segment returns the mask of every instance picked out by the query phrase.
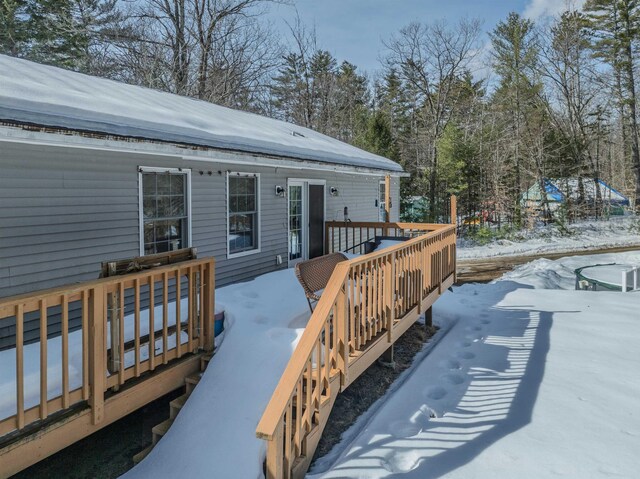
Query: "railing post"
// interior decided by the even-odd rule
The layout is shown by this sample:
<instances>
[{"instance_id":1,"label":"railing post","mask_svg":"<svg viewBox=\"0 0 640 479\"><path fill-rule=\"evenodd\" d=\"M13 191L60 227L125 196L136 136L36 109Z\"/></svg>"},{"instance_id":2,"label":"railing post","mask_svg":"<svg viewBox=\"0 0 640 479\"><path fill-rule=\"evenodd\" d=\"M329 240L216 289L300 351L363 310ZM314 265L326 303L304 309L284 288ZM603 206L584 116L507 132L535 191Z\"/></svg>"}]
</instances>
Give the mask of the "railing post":
<instances>
[{"instance_id":1,"label":"railing post","mask_svg":"<svg viewBox=\"0 0 640 479\"><path fill-rule=\"evenodd\" d=\"M90 335L89 348L89 372L90 392L89 403L92 410L92 422L94 425L100 423L104 417L104 397L106 366L104 362L105 354L105 336L104 336L106 316L105 315L105 290L103 285L98 285L92 289L90 298L89 321L89 329Z\"/></svg>"},{"instance_id":2,"label":"railing post","mask_svg":"<svg viewBox=\"0 0 640 479\"><path fill-rule=\"evenodd\" d=\"M450 223L454 225L457 225L457 198L455 195L451 195L450 200L451 218Z\"/></svg>"},{"instance_id":3,"label":"railing post","mask_svg":"<svg viewBox=\"0 0 640 479\"><path fill-rule=\"evenodd\" d=\"M390 264L388 265L389 273L388 277L386 277L386 294L385 294L387 306L387 314L388 342L393 344L393 327L395 319L395 296L396 292L395 290L396 268L396 253L395 251L391 253L390 260Z\"/></svg>"},{"instance_id":4,"label":"railing post","mask_svg":"<svg viewBox=\"0 0 640 479\"><path fill-rule=\"evenodd\" d=\"M202 285L203 289L202 293L204 296L204 306L201 319L204 330L204 349L209 352L213 351L215 342L214 323L215 293L215 261L211 258L204 268L204 278L202 278Z\"/></svg>"},{"instance_id":5,"label":"railing post","mask_svg":"<svg viewBox=\"0 0 640 479\"><path fill-rule=\"evenodd\" d=\"M284 476L283 464L284 450L284 425L281 419L277 427L273 438L267 441L266 472L266 479L282 479Z\"/></svg>"},{"instance_id":6,"label":"railing post","mask_svg":"<svg viewBox=\"0 0 640 479\"><path fill-rule=\"evenodd\" d=\"M325 221L325 227L324 242L324 246L323 250L325 255L330 253L329 246L329 226L328 222Z\"/></svg>"},{"instance_id":7,"label":"railing post","mask_svg":"<svg viewBox=\"0 0 640 479\"><path fill-rule=\"evenodd\" d=\"M338 336L338 368L341 372L341 386L345 387L348 383L349 377L348 375L350 346L349 348L349 320L346 287L344 283L337 296L336 307L336 324Z\"/></svg>"}]
</instances>

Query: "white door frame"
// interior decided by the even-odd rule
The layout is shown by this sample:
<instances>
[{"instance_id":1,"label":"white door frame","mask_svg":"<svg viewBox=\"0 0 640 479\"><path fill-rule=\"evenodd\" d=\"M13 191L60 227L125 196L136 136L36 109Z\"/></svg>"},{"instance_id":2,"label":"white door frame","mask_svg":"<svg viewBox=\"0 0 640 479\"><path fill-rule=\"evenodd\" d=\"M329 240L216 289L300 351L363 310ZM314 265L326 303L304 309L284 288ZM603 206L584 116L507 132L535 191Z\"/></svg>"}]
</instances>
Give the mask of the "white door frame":
<instances>
[{"instance_id":1,"label":"white door frame","mask_svg":"<svg viewBox=\"0 0 640 479\"><path fill-rule=\"evenodd\" d=\"M309 243L308 239L309 231L309 185L322 185L324 194L323 203L323 215L326 222L326 211L327 209L326 180L302 178L288 178L286 191L287 201L287 251L288 266L292 267L299 262L308 259L309 253ZM291 186L302 186L302 233L303 237L302 246L302 255L300 259L290 260L291 247L290 236L290 213L289 190ZM325 230L323 226L323 243L325 239L324 234Z\"/></svg>"},{"instance_id":2,"label":"white door frame","mask_svg":"<svg viewBox=\"0 0 640 479\"><path fill-rule=\"evenodd\" d=\"M386 221L386 210L384 206L386 201L387 192L386 191L386 184L385 180L380 180L378 184L378 222L382 222ZM381 190L381 186L384 187L384 195L381 196L382 191Z\"/></svg>"}]
</instances>

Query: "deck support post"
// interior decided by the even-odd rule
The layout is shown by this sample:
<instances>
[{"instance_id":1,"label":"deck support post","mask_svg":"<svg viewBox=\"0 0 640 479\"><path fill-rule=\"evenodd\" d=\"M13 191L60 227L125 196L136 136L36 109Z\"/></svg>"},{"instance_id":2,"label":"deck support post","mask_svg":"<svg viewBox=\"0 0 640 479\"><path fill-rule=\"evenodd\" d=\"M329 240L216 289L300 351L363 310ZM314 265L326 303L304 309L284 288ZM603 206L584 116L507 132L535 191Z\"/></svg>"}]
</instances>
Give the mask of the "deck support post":
<instances>
[{"instance_id":1,"label":"deck support post","mask_svg":"<svg viewBox=\"0 0 640 479\"><path fill-rule=\"evenodd\" d=\"M433 307L429 307L425 312L425 327L428 331L433 325Z\"/></svg>"},{"instance_id":2,"label":"deck support post","mask_svg":"<svg viewBox=\"0 0 640 479\"><path fill-rule=\"evenodd\" d=\"M395 369L396 364L394 360L394 344L391 344L389 348L381 355L378 361L381 366L387 367L391 369Z\"/></svg>"}]
</instances>

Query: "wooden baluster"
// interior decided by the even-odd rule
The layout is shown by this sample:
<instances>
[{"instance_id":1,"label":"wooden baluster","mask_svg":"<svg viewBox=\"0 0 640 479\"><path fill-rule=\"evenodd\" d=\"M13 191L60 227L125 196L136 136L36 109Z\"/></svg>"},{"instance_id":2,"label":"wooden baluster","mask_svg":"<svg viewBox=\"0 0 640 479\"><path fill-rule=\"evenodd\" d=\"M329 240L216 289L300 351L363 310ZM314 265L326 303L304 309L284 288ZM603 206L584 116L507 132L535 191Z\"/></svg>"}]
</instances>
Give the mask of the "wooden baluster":
<instances>
[{"instance_id":1,"label":"wooden baluster","mask_svg":"<svg viewBox=\"0 0 640 479\"><path fill-rule=\"evenodd\" d=\"M181 333L182 329L181 320L181 277L180 270L175 270L176 291L175 314L175 321L176 353L178 358L181 357Z\"/></svg>"},{"instance_id":2,"label":"wooden baluster","mask_svg":"<svg viewBox=\"0 0 640 479\"><path fill-rule=\"evenodd\" d=\"M90 353L91 365L89 379L91 389L89 403L92 410L92 424L98 424L104 419L104 395L106 368L106 363L105 359L106 353L106 337L105 335L106 323L105 299L106 293L103 285L99 285L93 288L90 300L89 317L90 341Z\"/></svg>"},{"instance_id":3,"label":"wooden baluster","mask_svg":"<svg viewBox=\"0 0 640 479\"><path fill-rule=\"evenodd\" d=\"M40 324L40 418L45 419L48 415L47 374L47 344L47 303L45 297L39 300Z\"/></svg>"},{"instance_id":4,"label":"wooden baluster","mask_svg":"<svg viewBox=\"0 0 640 479\"><path fill-rule=\"evenodd\" d=\"M149 367L152 372L155 368L155 277L152 273L148 278L149 290L149 313L148 317L149 327L149 342L148 346L149 350Z\"/></svg>"},{"instance_id":5,"label":"wooden baluster","mask_svg":"<svg viewBox=\"0 0 640 479\"><path fill-rule=\"evenodd\" d=\"M323 374L324 378L323 383L325 384L322 386L327 388L327 395L329 395L329 380L332 363L331 356L332 352L331 345L331 336L332 332L331 330L330 323L326 321L324 331L325 338L324 347L324 372ZM338 344L335 340L333 343L333 351L336 351L338 348ZM337 306L338 305L334 304L334 313L333 318L335 318L337 313ZM337 333L337 328L334 322L334 329Z\"/></svg>"},{"instance_id":6,"label":"wooden baluster","mask_svg":"<svg viewBox=\"0 0 640 479\"><path fill-rule=\"evenodd\" d=\"M138 277L134 281L134 351L134 372L136 378L140 376L140 321L141 321L140 314L140 281Z\"/></svg>"},{"instance_id":7,"label":"wooden baluster","mask_svg":"<svg viewBox=\"0 0 640 479\"><path fill-rule=\"evenodd\" d=\"M61 323L62 367L62 408L66 410L69 406L69 346L68 342L69 338L69 322L68 299L68 295L62 295L61 308L62 317L61 318Z\"/></svg>"},{"instance_id":8,"label":"wooden baluster","mask_svg":"<svg viewBox=\"0 0 640 479\"><path fill-rule=\"evenodd\" d=\"M284 441L284 478L290 478L292 466L295 460L295 456L292 456L292 419L293 417L292 402L289 400L284 417L285 424Z\"/></svg>"},{"instance_id":9,"label":"wooden baluster","mask_svg":"<svg viewBox=\"0 0 640 479\"><path fill-rule=\"evenodd\" d=\"M124 283L122 280L118 285L118 313L117 315L119 327L118 343L119 355L118 371L119 383L120 385L124 384L125 380L125 328L124 324L125 310L125 300ZM112 351L114 347L112 343Z\"/></svg>"},{"instance_id":10,"label":"wooden baluster","mask_svg":"<svg viewBox=\"0 0 640 479\"><path fill-rule=\"evenodd\" d=\"M24 352L24 307L22 303L18 303L15 308L16 328L16 407L17 411L16 420L16 428L19 430L23 428L25 424L24 413Z\"/></svg>"},{"instance_id":11,"label":"wooden baluster","mask_svg":"<svg viewBox=\"0 0 640 479\"><path fill-rule=\"evenodd\" d=\"M321 395L323 385L322 376L323 367L322 352L323 352L322 343L319 337L316 346L317 363L316 366L316 382L314 394L314 400L315 408L319 410L320 409ZM325 360L326 363L326 357Z\"/></svg>"},{"instance_id":12,"label":"wooden baluster","mask_svg":"<svg viewBox=\"0 0 640 479\"><path fill-rule=\"evenodd\" d=\"M166 365L168 361L167 357L168 341L168 274L165 270L162 274L163 290L163 310L162 343L162 363Z\"/></svg>"},{"instance_id":13,"label":"wooden baluster","mask_svg":"<svg viewBox=\"0 0 640 479\"><path fill-rule=\"evenodd\" d=\"M89 308L89 290L83 290L81 294L82 310L82 377L82 399L86 401L90 396L89 371L90 373L89 336L90 329L89 322L90 313Z\"/></svg>"},{"instance_id":14,"label":"wooden baluster","mask_svg":"<svg viewBox=\"0 0 640 479\"><path fill-rule=\"evenodd\" d=\"M298 457L302 452L302 442L303 438L302 429L302 401L303 383L303 379L299 377L297 384L297 392L294 392L296 400L295 439L296 452L295 456Z\"/></svg>"},{"instance_id":15,"label":"wooden baluster","mask_svg":"<svg viewBox=\"0 0 640 479\"><path fill-rule=\"evenodd\" d=\"M188 344L188 348L189 352L193 352L193 339L194 319L197 309L195 305L196 295L195 275L192 267L189 267L188 270L189 284L188 301L188 319L187 323Z\"/></svg>"},{"instance_id":16,"label":"wooden baluster","mask_svg":"<svg viewBox=\"0 0 640 479\"><path fill-rule=\"evenodd\" d=\"M307 361L306 370L306 384L305 407L306 420L305 431L307 432L311 430L312 424L312 416L313 412L312 405L312 360L311 355Z\"/></svg>"}]
</instances>

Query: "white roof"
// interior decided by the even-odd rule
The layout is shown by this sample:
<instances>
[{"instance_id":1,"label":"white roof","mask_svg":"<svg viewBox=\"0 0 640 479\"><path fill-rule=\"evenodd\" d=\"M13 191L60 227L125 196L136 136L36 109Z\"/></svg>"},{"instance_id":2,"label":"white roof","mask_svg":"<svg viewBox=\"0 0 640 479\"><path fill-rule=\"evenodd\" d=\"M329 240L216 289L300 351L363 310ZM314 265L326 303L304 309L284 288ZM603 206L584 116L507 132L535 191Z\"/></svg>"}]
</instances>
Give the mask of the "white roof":
<instances>
[{"instance_id":1,"label":"white roof","mask_svg":"<svg viewBox=\"0 0 640 479\"><path fill-rule=\"evenodd\" d=\"M365 151L309 129L258 115L226 108L207 102L91 76L7 56L0 54L0 119L45 126L209 147L390 171L402 172L400 165L386 158Z\"/></svg>"}]
</instances>

